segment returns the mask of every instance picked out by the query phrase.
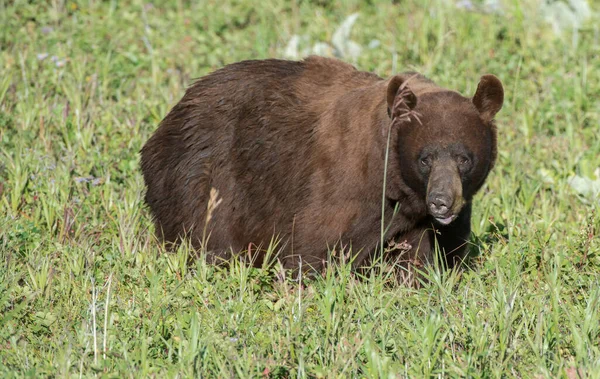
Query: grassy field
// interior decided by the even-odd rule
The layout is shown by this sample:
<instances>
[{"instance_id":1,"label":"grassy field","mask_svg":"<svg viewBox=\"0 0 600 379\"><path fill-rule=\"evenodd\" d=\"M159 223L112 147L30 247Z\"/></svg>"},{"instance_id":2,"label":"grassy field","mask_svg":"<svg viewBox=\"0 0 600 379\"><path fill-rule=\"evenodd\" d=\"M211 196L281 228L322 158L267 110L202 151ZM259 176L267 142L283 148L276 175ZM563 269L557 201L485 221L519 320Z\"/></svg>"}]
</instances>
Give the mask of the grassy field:
<instances>
[{"instance_id":1,"label":"grassy field","mask_svg":"<svg viewBox=\"0 0 600 379\"><path fill-rule=\"evenodd\" d=\"M569 377L600 377L600 233L598 168L600 163L600 24L593 16L576 33L568 29L559 34L539 16L539 1L504 0L501 12L489 12L482 1L464 2L435 0L363 1L284 0L244 1L100 1L0 1L0 376L201 377ZM139 149L193 79L231 62L250 58L283 57L294 52L288 43L297 34L301 53L318 42L331 44L342 21L357 11L359 15L348 38L363 49L356 57L346 52L344 59L383 76L409 69L420 71L442 85L472 95L481 74L494 73L504 81L507 102L499 115L499 162L475 202L471 269L458 273L430 272L431 282L419 290L389 285L384 277L373 276L359 282L346 267L331 268L324 276L300 286L277 268L251 269L238 264L219 270L200 261L186 265L187 249L166 256L153 237L153 226L143 202L143 181L138 167Z\"/></svg>"}]
</instances>

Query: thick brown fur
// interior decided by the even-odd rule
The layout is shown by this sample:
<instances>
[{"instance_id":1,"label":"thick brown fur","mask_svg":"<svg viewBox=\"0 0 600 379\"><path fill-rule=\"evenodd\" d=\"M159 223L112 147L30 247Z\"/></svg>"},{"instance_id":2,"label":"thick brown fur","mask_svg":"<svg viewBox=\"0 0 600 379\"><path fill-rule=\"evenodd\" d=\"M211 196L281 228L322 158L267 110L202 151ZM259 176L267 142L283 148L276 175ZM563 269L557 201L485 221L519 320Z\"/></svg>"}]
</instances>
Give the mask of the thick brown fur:
<instances>
[{"instance_id":1,"label":"thick brown fur","mask_svg":"<svg viewBox=\"0 0 600 379\"><path fill-rule=\"evenodd\" d=\"M308 267L320 269L328 259L328 248L340 243L351 247L355 254L354 267L360 266L376 251L380 240L384 165L389 134L390 140L384 206L386 233L384 240L406 241L411 248L407 254L421 262L431 262L433 243L432 227L439 230L438 241L449 256L461 256L470 233L470 202L473 195L482 185L495 160L496 134L493 118L502 102L497 82L491 91L486 85L476 94L477 103L436 85L421 75L408 73L385 80L373 74L359 71L350 65L333 59L310 57L300 62L277 60L244 61L227 66L195 82L170 112L141 151L141 164L147 189L146 200L155 219L156 232L165 242L176 242L187 236L195 248L205 248L213 262L226 259L252 245L266 247L275 235L283 242L278 258L289 268ZM467 147L475 162L467 176L452 163L443 167L460 173L461 199L455 201L456 220L446 226L436 226L428 209L429 178L419 170L419 158L424 148L459 143ZM214 208L207 225L210 191L217 189L220 203ZM253 248L256 265L261 263L264 252Z\"/></svg>"}]
</instances>

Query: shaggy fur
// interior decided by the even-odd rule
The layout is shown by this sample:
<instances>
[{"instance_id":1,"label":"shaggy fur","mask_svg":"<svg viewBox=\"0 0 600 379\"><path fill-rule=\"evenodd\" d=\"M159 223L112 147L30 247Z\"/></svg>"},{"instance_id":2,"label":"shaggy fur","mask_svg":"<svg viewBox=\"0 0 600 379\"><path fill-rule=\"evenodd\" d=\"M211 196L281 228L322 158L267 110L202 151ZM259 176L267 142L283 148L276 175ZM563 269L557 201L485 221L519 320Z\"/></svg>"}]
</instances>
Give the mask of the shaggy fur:
<instances>
[{"instance_id":1,"label":"shaggy fur","mask_svg":"<svg viewBox=\"0 0 600 379\"><path fill-rule=\"evenodd\" d=\"M266 247L275 235L282 240L279 257L287 268L311 267L319 270L328 259L328 249L337 244L351 245L355 255L354 266L360 266L376 251L380 238L384 166L389 135L389 149L384 208L387 241L404 242L403 257L423 263L431 262L435 227L439 245L451 259L461 257L470 233L471 199L483 183L496 158L496 130L492 119L502 105L503 91L499 80L491 75L483 76L473 100L439 87L421 75L410 73L399 75L386 80L333 59L310 57L300 62L277 60L244 61L227 66L195 82L162 122L141 152L141 164L147 189L146 200L154 217L157 233L164 241L177 243L182 237L189 237L193 246L206 248L213 262L230 259L231 254L256 246ZM435 223L428 201L432 190L455 198L447 214L455 218L448 226ZM254 264L261 264L265 250L252 248ZM218 206L209 206L211 188L218 191ZM471 168L463 170L463 159L456 156L467 157ZM429 159L429 171L425 170L424 160Z\"/></svg>"}]
</instances>

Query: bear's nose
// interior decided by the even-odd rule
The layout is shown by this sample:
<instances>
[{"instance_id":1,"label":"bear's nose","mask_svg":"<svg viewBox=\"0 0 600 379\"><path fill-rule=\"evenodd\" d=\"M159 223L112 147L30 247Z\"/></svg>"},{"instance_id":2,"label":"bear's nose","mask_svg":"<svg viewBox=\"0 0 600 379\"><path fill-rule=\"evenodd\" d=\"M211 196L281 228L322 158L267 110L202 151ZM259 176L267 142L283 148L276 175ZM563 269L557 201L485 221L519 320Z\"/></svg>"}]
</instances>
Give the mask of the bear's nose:
<instances>
[{"instance_id":1,"label":"bear's nose","mask_svg":"<svg viewBox=\"0 0 600 379\"><path fill-rule=\"evenodd\" d=\"M451 200L449 197L442 194L432 194L429 199L429 205L430 211L433 215L438 216L442 216L446 214L449 210L449 208L452 204Z\"/></svg>"}]
</instances>

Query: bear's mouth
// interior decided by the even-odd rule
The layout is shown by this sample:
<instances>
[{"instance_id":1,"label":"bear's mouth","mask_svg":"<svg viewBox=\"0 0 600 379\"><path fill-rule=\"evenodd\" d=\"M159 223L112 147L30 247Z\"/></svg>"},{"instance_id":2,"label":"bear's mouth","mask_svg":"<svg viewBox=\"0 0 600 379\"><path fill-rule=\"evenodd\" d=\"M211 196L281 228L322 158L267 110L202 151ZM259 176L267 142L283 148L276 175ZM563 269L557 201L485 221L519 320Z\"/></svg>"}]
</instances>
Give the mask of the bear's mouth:
<instances>
[{"instance_id":1,"label":"bear's mouth","mask_svg":"<svg viewBox=\"0 0 600 379\"><path fill-rule=\"evenodd\" d=\"M455 215L451 215L447 217L434 217L435 221L442 225L447 225L454 221L456 217Z\"/></svg>"}]
</instances>

